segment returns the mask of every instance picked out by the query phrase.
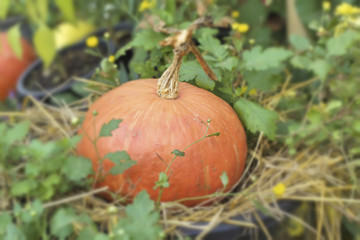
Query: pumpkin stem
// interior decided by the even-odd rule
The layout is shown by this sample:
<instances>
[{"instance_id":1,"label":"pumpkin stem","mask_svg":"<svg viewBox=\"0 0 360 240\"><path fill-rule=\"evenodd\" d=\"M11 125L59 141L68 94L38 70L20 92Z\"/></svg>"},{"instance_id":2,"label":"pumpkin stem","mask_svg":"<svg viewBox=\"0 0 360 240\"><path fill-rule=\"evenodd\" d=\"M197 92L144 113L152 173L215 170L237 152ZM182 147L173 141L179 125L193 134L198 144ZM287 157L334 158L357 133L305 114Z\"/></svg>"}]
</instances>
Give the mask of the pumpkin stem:
<instances>
[{"instance_id":1,"label":"pumpkin stem","mask_svg":"<svg viewBox=\"0 0 360 240\"><path fill-rule=\"evenodd\" d=\"M184 30L173 36L167 38L160 44L164 46L165 45L172 45L174 48L173 52L174 52L173 62L171 64L165 71L159 79L157 86L157 94L161 97L167 99L175 99L179 96L178 90L179 92L179 74L182 58L190 51L190 47L189 43L191 42L192 30Z\"/></svg>"},{"instance_id":2,"label":"pumpkin stem","mask_svg":"<svg viewBox=\"0 0 360 240\"><path fill-rule=\"evenodd\" d=\"M164 41L160 42L160 46L172 46L174 49L174 56L173 61L169 67L165 71L159 79L157 86L157 93L160 97L171 100L176 99L179 95L179 75L182 58L190 51L194 53L197 59L202 67L211 80L217 81L217 77L210 68L200 54L192 40L192 35L193 31L199 27L204 26L209 26L211 21L208 17L204 17L197 20L186 30L177 31L176 35L168 37Z\"/></svg>"}]
</instances>

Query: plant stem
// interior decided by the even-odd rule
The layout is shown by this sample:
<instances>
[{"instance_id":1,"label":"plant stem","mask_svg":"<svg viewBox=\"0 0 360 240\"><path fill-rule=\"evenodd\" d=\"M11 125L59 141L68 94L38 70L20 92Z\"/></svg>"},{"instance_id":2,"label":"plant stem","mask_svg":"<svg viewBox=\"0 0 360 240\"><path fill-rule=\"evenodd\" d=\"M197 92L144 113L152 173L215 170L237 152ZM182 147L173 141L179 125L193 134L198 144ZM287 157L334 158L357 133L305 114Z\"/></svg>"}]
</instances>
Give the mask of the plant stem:
<instances>
[{"instance_id":1,"label":"plant stem","mask_svg":"<svg viewBox=\"0 0 360 240\"><path fill-rule=\"evenodd\" d=\"M211 120L209 119L206 126L204 122L202 122L206 127L206 129L204 135L199 139L193 142L181 150L181 152L183 152L195 144L200 142L209 137L215 136L219 136L220 133L218 132L211 134L208 135L208 130L210 126L210 122ZM165 189L163 186L158 187L160 188L156 203L156 204L157 209L160 205L161 198L162 194ZM167 166L167 167L164 173L166 174L168 178L167 181L169 181L170 176L168 176L168 172L172 164L178 156L179 155L175 155Z\"/></svg>"}]
</instances>

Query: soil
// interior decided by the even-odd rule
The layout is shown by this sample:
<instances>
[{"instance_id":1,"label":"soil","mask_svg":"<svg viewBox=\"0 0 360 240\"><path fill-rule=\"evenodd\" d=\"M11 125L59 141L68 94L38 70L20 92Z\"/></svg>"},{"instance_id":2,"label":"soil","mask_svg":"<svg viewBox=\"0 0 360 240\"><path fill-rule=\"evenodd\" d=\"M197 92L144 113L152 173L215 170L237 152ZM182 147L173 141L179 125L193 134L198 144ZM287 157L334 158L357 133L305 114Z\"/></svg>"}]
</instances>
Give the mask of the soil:
<instances>
[{"instance_id":1,"label":"soil","mask_svg":"<svg viewBox=\"0 0 360 240\"><path fill-rule=\"evenodd\" d=\"M32 71L31 72L25 81L25 86L31 90L35 90L52 89L62 84L66 84L72 80L72 77L76 76L83 77L91 73L99 64L101 60L100 57L94 56L84 52L84 48L82 47L70 49L65 51L56 58L54 62L48 69L44 69L42 65ZM107 49L105 45L100 44L97 48L104 57L107 53Z\"/></svg>"}]
</instances>

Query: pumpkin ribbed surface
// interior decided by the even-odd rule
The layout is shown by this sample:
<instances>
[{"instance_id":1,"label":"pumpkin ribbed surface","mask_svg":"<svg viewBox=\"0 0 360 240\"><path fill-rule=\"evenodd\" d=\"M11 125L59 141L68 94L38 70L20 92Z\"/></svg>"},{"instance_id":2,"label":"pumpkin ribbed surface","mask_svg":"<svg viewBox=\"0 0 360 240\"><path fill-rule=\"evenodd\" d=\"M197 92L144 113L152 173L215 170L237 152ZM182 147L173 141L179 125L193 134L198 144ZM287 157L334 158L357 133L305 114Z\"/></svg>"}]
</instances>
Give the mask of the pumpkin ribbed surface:
<instances>
[{"instance_id":1,"label":"pumpkin ribbed surface","mask_svg":"<svg viewBox=\"0 0 360 240\"><path fill-rule=\"evenodd\" d=\"M129 82L106 93L93 104L86 115L80 134L86 132L88 136L84 136L77 147L78 154L91 159L95 172L99 166L97 155L94 147L88 137L93 139L98 135L102 125L114 119L123 119L117 129L112 132L113 136L100 138L97 143L97 148L101 159L108 153L118 151L126 151L137 163L122 174L116 175L107 174L96 186L108 186L110 191L132 198L142 190L146 190L154 201L158 197L159 189L153 189L160 172L166 171L166 165L174 156L171 152L175 149L182 149L205 135L206 126L200 122L205 122L211 118L208 134L220 132L220 135L207 138L189 147L185 152L185 156L176 158L172 164L168 175L170 186L163 191L161 201L170 201L207 195L219 191L223 188L220 176L224 171L228 175L229 181L227 190L237 182L241 176L244 168L247 152L246 137L242 125L233 109L223 100L211 93L187 83L179 82L179 97L173 101L161 98L156 94L157 88L157 79L144 79ZM111 169L114 165L110 160L106 159L102 162L104 174ZM204 199L183 202L190 207L205 200ZM99 113L95 118L91 113L95 110Z\"/></svg>"},{"instance_id":2,"label":"pumpkin ribbed surface","mask_svg":"<svg viewBox=\"0 0 360 240\"><path fill-rule=\"evenodd\" d=\"M22 56L18 59L11 47L6 33L0 33L0 101L5 100L10 92L10 91L15 89L16 83L18 78L25 69L35 60L36 56L34 51L29 43L21 37Z\"/></svg>"}]
</instances>

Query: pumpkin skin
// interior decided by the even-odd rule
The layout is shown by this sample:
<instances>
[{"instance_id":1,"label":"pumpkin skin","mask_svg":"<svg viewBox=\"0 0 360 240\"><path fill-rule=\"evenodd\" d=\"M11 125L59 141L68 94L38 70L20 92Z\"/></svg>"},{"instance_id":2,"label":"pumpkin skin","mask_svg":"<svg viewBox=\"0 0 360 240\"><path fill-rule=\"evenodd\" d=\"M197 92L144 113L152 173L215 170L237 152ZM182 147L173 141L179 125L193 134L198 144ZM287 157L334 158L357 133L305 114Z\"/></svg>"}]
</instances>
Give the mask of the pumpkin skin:
<instances>
[{"instance_id":1,"label":"pumpkin skin","mask_svg":"<svg viewBox=\"0 0 360 240\"><path fill-rule=\"evenodd\" d=\"M35 60L36 55L33 49L29 43L25 40L21 38L22 51L22 55L20 59L16 56L11 47L8 41L6 33L0 33L0 102L6 99L11 90L15 89L16 83L18 78L31 62Z\"/></svg>"},{"instance_id":2,"label":"pumpkin skin","mask_svg":"<svg viewBox=\"0 0 360 240\"><path fill-rule=\"evenodd\" d=\"M97 183L97 187L108 186L110 191L134 198L139 191L146 190L152 199L157 200L159 189L153 189L160 173L166 170L166 166L159 158L157 154L168 164L174 156L171 152L176 149L180 150L204 136L206 127L201 121L212 120L207 134L220 132L220 135L207 138L193 145L185 151L185 156L176 158L171 167L171 174L169 178L170 187L165 189L162 194L161 201L170 201L207 195L224 189L219 176L225 171L229 179L228 190L238 181L242 174L246 160L247 152L246 136L241 123L233 109L224 101L210 92L184 82L179 83L179 97L174 100L161 99L157 94L157 79L144 79L129 82L104 94L89 109L79 133L85 135L84 130L89 137L84 136L77 146L77 153L92 160L94 172L98 170L98 161L94 147L89 138L94 139L94 124L98 136L101 126L113 119L123 119L118 128L111 132L113 136L100 138L97 143L98 152L102 159L107 153L118 151L125 151L138 163L118 175L107 174L103 180ZM103 162L103 169L105 173L115 165L106 158ZM203 199L183 201L186 206L193 206L205 200ZM95 117L91 114L94 110L99 114Z\"/></svg>"}]
</instances>

